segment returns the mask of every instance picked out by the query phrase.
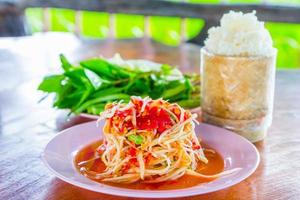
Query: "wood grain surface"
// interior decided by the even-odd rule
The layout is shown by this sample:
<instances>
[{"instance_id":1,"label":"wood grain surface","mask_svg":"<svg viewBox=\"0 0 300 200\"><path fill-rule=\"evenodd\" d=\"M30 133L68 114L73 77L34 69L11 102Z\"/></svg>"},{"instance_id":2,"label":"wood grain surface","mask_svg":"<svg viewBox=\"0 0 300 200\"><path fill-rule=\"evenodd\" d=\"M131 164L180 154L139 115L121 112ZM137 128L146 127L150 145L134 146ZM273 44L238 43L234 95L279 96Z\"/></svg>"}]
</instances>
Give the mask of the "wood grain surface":
<instances>
[{"instance_id":1,"label":"wood grain surface","mask_svg":"<svg viewBox=\"0 0 300 200\"><path fill-rule=\"evenodd\" d=\"M56 135L58 131L70 126L85 121L77 117L67 118L65 112L51 108L51 98L39 104L38 102L44 95L36 90L38 84L45 75L59 71L58 53L63 53L74 62L84 58L100 55L110 56L117 52L126 58L144 58L179 66L182 70L190 72L199 72L199 47L191 45L184 45L178 48L163 46L149 40L105 41L83 41L70 34L47 33L28 37L14 38L0 38L0 200L30 200L51 199L55 200L72 199L130 199L91 192L71 185L56 178L42 163L41 156L43 149L52 137ZM261 162L256 172L244 181L227 189L205 195L190 197L185 199L283 199L300 199L300 70L295 71L277 71L274 116L273 124L265 140L256 144L261 156Z\"/></svg>"}]
</instances>

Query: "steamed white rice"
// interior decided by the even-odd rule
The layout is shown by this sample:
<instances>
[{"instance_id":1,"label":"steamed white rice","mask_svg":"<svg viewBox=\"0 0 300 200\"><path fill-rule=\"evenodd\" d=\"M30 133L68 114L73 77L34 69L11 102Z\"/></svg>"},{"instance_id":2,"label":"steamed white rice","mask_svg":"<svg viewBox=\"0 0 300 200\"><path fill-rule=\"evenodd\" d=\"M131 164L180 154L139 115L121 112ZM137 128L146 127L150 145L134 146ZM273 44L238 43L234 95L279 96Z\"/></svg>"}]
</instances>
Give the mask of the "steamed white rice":
<instances>
[{"instance_id":1,"label":"steamed white rice","mask_svg":"<svg viewBox=\"0 0 300 200\"><path fill-rule=\"evenodd\" d=\"M273 45L272 39L269 32L264 26L264 22L258 21L255 10L251 13L246 13L230 11L229 13L223 15L220 26L210 28L208 32L208 37L205 42L205 46L207 50L215 54L229 56L266 56L273 55L276 51Z\"/></svg>"}]
</instances>

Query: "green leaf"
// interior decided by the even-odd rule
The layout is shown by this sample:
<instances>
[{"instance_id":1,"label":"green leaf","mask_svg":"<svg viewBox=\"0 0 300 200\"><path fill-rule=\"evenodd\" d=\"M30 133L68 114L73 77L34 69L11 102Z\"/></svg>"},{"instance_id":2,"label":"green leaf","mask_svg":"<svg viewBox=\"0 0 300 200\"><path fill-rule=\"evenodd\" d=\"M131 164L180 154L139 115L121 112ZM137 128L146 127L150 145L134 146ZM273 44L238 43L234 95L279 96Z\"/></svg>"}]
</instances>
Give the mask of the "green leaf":
<instances>
[{"instance_id":1,"label":"green leaf","mask_svg":"<svg viewBox=\"0 0 300 200\"><path fill-rule=\"evenodd\" d=\"M176 87L168 89L167 91L166 89L162 95L163 98L166 99L174 98L174 96L184 94L183 92L185 91L186 87L186 85L184 84L179 84L181 85L177 85Z\"/></svg>"},{"instance_id":2,"label":"green leaf","mask_svg":"<svg viewBox=\"0 0 300 200\"><path fill-rule=\"evenodd\" d=\"M62 54L60 54L60 60L62 65L62 69L63 68L65 72L70 71L73 67L68 61L64 55Z\"/></svg>"},{"instance_id":3,"label":"green leaf","mask_svg":"<svg viewBox=\"0 0 300 200\"><path fill-rule=\"evenodd\" d=\"M103 82L103 81L97 74L92 71L88 69L84 69L84 72L86 76L96 91L101 86Z\"/></svg>"},{"instance_id":4,"label":"green leaf","mask_svg":"<svg viewBox=\"0 0 300 200\"><path fill-rule=\"evenodd\" d=\"M96 98L104 96L109 95L120 93L122 93L123 90L124 92L125 87L110 87L108 88L99 90L94 93L93 93L91 98Z\"/></svg>"},{"instance_id":5,"label":"green leaf","mask_svg":"<svg viewBox=\"0 0 300 200\"><path fill-rule=\"evenodd\" d=\"M189 99L190 99L191 94L193 90L193 86L189 78L185 76L184 78L185 80L186 92L185 92L188 100Z\"/></svg>"},{"instance_id":6,"label":"green leaf","mask_svg":"<svg viewBox=\"0 0 300 200\"><path fill-rule=\"evenodd\" d=\"M200 100L200 96L196 97L198 96L194 97L193 99L182 100L177 102L179 105L185 108L194 108L200 106L201 101Z\"/></svg>"},{"instance_id":7,"label":"green leaf","mask_svg":"<svg viewBox=\"0 0 300 200\"><path fill-rule=\"evenodd\" d=\"M97 104L87 107L87 112L94 115L99 115L102 111L103 113L106 104L105 103L103 104Z\"/></svg>"},{"instance_id":8,"label":"green leaf","mask_svg":"<svg viewBox=\"0 0 300 200\"><path fill-rule=\"evenodd\" d=\"M146 93L147 94L148 94L150 90L150 86L148 81L150 80L146 79L142 78L144 79L138 79L132 82L131 86L128 88L127 89L127 93L131 95L137 95L141 96Z\"/></svg>"},{"instance_id":9,"label":"green leaf","mask_svg":"<svg viewBox=\"0 0 300 200\"><path fill-rule=\"evenodd\" d=\"M169 82L155 75L151 75L151 80L150 78L151 84L151 91L149 92L149 96L154 99L156 99L162 97L162 95L165 90L168 83Z\"/></svg>"},{"instance_id":10,"label":"green leaf","mask_svg":"<svg viewBox=\"0 0 300 200\"><path fill-rule=\"evenodd\" d=\"M38 91L39 90L46 92L56 92L60 91L60 90L62 86L61 82L65 77L62 75L53 75L49 76L46 76L43 80L38 87Z\"/></svg>"},{"instance_id":11,"label":"green leaf","mask_svg":"<svg viewBox=\"0 0 300 200\"><path fill-rule=\"evenodd\" d=\"M84 92L85 91L79 90L74 90L76 91L71 90L67 90L67 92L65 93L59 93L60 98L58 100L56 103L56 107L61 108L71 108L79 102ZM73 92L68 92L71 91Z\"/></svg>"},{"instance_id":12,"label":"green leaf","mask_svg":"<svg viewBox=\"0 0 300 200\"><path fill-rule=\"evenodd\" d=\"M128 136L128 140L134 142L134 143L139 145L143 143L143 137L139 135L135 135L133 134Z\"/></svg>"},{"instance_id":13,"label":"green leaf","mask_svg":"<svg viewBox=\"0 0 300 200\"><path fill-rule=\"evenodd\" d=\"M161 68L162 74L167 75L171 74L173 68L169 65L165 64L164 64L160 66L162 67Z\"/></svg>"},{"instance_id":14,"label":"green leaf","mask_svg":"<svg viewBox=\"0 0 300 200\"><path fill-rule=\"evenodd\" d=\"M54 107L63 108L70 108L68 107L73 104L70 103L72 103L71 101L67 101L67 97L75 91L73 86L67 82L61 89L61 90L56 93L56 97L55 101L53 105Z\"/></svg>"},{"instance_id":15,"label":"green leaf","mask_svg":"<svg viewBox=\"0 0 300 200\"><path fill-rule=\"evenodd\" d=\"M85 90L80 99L79 102L78 101L75 105L74 103L75 106L71 109L74 110L75 110L79 107L87 100L89 96L92 92L94 90L90 89L86 89L88 90Z\"/></svg>"},{"instance_id":16,"label":"green leaf","mask_svg":"<svg viewBox=\"0 0 300 200\"><path fill-rule=\"evenodd\" d=\"M94 72L100 76L101 78L111 80L117 80L125 78L128 78L133 74L116 65L110 63L102 59L89 59L91 60L87 60L80 62L80 64L81 66L90 70Z\"/></svg>"},{"instance_id":17,"label":"green leaf","mask_svg":"<svg viewBox=\"0 0 300 200\"><path fill-rule=\"evenodd\" d=\"M72 111L72 107L77 104L80 99L80 97L74 97L76 96L71 97L67 96L63 97L64 95L61 95L61 96L58 101L55 102L54 106L58 108L64 109L65 108L71 109Z\"/></svg>"},{"instance_id":18,"label":"green leaf","mask_svg":"<svg viewBox=\"0 0 300 200\"><path fill-rule=\"evenodd\" d=\"M81 68L80 68L73 69L75 70L65 72L64 75L68 77L73 85L78 88L85 89L89 88L87 89L93 88L92 84L91 83L88 78L87 78L85 73L83 69Z\"/></svg>"},{"instance_id":19,"label":"green leaf","mask_svg":"<svg viewBox=\"0 0 300 200\"><path fill-rule=\"evenodd\" d=\"M150 97L154 99L158 99L158 98L162 97L162 95L165 90L165 86L162 84L158 85L157 84L149 94Z\"/></svg>"}]
</instances>

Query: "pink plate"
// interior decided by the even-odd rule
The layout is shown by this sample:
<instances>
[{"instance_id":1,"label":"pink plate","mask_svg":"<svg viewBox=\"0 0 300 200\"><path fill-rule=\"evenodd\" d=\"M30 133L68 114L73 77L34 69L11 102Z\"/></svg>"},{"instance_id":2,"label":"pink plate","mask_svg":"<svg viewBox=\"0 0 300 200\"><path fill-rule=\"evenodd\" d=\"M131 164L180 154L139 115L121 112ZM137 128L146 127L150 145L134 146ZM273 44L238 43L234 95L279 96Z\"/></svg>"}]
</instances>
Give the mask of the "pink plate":
<instances>
[{"instance_id":1,"label":"pink plate","mask_svg":"<svg viewBox=\"0 0 300 200\"><path fill-rule=\"evenodd\" d=\"M97 127L95 121L74 126L63 131L54 137L47 145L43 153L42 157L45 164L56 176L62 180L74 185L89 190L114 195L132 197L157 198L165 198L189 196L203 194L220 190L236 184L242 181L252 174L256 169L260 160L258 151L253 144L236 134L227 130L206 124L196 125L196 133L202 138L203 142L207 144L219 152L224 159L225 165L225 170L236 168L242 168L240 171L217 179L211 182L198 185L190 188L174 190L164 190L160 191L127 189L110 186L95 182L78 173L73 163L74 156L78 150L86 145L102 138L102 131L103 123L100 123L100 127Z\"/></svg>"},{"instance_id":2,"label":"pink plate","mask_svg":"<svg viewBox=\"0 0 300 200\"><path fill-rule=\"evenodd\" d=\"M80 117L93 120L97 120L100 116L90 114L84 113L79 114Z\"/></svg>"}]
</instances>

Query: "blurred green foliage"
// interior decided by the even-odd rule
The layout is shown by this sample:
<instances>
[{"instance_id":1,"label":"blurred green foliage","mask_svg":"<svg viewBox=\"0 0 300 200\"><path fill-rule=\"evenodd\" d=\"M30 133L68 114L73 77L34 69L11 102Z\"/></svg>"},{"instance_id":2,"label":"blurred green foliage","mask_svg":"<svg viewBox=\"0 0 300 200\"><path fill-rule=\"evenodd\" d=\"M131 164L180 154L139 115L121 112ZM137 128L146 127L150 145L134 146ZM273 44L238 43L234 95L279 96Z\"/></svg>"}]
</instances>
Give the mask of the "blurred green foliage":
<instances>
[{"instance_id":1,"label":"blurred green foliage","mask_svg":"<svg viewBox=\"0 0 300 200\"><path fill-rule=\"evenodd\" d=\"M274 45L278 50L278 60L277 64L279 68L289 69L294 68L300 68L300 24L288 24L268 22L266 25L267 29L269 30L274 41ZM150 19L150 34L153 39L165 44L175 46L180 43L180 25L181 21L179 18L169 17L164 17L152 16ZM88 12L84 11L81 15L81 29L83 36L93 38L105 38L108 36L109 24L109 15L105 13ZM133 15L117 14L115 16L115 33L117 38L127 38L142 37L144 34L144 16ZM54 31L73 32L75 27L74 25L75 19L75 12L71 10L61 9L50 9L50 19L51 17L50 31ZM42 10L37 8L26 10L26 19L32 33L39 32L41 31L43 26L42 15ZM189 39L195 37L201 30L205 22L200 19L186 19L186 34ZM229 0L228 3L260 3L262 0ZM220 3L220 0L187 0L187 2L194 3ZM288 0L269 0L268 3L286 3ZM289 0L288 3L300 5L300 0Z\"/></svg>"}]
</instances>

